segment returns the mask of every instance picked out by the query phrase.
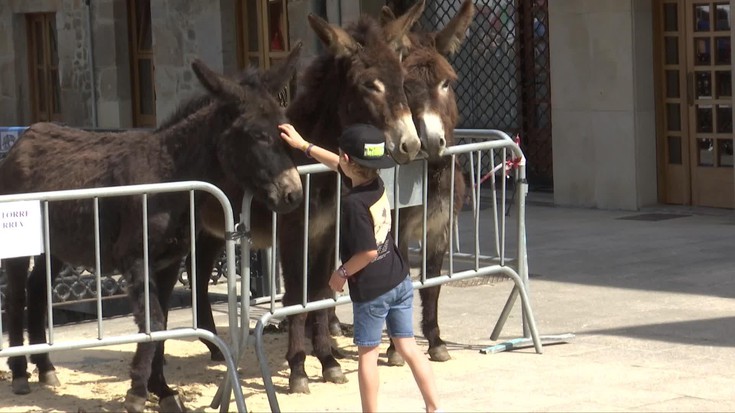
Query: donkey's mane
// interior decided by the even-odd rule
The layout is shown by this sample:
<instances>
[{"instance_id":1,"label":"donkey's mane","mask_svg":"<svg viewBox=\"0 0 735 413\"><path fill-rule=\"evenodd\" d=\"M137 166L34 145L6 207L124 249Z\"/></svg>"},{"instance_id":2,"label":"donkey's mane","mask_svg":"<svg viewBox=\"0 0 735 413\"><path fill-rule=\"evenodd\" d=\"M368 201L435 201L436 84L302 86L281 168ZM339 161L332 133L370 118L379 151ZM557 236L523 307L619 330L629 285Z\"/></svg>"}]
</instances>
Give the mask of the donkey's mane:
<instances>
[{"instance_id":1,"label":"donkey's mane","mask_svg":"<svg viewBox=\"0 0 735 413\"><path fill-rule=\"evenodd\" d=\"M420 74L420 78L429 80L434 83L438 82L440 78L446 78L453 82L457 80L457 75L450 63L432 48L426 47L417 47L411 49L409 54L406 56L405 61L410 67L409 71Z\"/></svg>"},{"instance_id":2,"label":"donkey's mane","mask_svg":"<svg viewBox=\"0 0 735 413\"><path fill-rule=\"evenodd\" d=\"M287 108L287 116L290 122L294 124L299 131L312 141L331 150L337 150L337 137L343 125L336 124L334 114L339 112L338 92L343 86L341 81L345 76L344 72L350 63L347 59L353 59L352 57L344 58L337 58L330 53L322 52L307 66L301 76L297 93L293 101ZM384 42L382 30L376 20L369 16L363 15L357 21L346 26L345 30L363 47L368 47L379 42Z\"/></svg>"},{"instance_id":3,"label":"donkey's mane","mask_svg":"<svg viewBox=\"0 0 735 413\"><path fill-rule=\"evenodd\" d=\"M383 33L378 21L368 15L362 15L358 20L347 25L345 29L357 42L364 46L368 46L376 42L383 42Z\"/></svg>"}]
</instances>

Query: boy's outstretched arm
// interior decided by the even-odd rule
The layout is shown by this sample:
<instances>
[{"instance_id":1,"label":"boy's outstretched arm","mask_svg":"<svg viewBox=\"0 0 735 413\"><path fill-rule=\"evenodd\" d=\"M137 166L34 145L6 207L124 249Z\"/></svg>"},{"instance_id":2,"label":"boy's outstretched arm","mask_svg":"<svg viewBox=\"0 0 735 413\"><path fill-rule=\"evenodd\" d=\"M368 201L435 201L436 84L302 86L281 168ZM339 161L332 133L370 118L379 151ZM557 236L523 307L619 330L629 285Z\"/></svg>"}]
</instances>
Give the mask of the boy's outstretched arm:
<instances>
[{"instance_id":1,"label":"boy's outstretched arm","mask_svg":"<svg viewBox=\"0 0 735 413\"><path fill-rule=\"evenodd\" d=\"M336 154L328 150L312 144L306 141L295 129L292 124L283 124L278 126L281 131L281 137L292 147L300 150L304 152L309 156L333 170L337 172L339 163L339 156Z\"/></svg>"}]
</instances>

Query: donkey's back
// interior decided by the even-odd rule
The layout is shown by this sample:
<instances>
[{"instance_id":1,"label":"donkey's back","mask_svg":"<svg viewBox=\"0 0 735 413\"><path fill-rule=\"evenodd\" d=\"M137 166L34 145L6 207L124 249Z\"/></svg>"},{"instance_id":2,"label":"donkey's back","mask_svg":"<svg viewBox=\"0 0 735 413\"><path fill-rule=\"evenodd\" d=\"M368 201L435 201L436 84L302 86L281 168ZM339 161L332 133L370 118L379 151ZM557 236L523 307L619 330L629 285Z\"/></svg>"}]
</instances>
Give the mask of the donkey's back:
<instances>
[{"instance_id":1,"label":"donkey's back","mask_svg":"<svg viewBox=\"0 0 735 413\"><path fill-rule=\"evenodd\" d=\"M145 176L153 174L150 167L143 167L142 160L156 153L148 134L142 131L116 132L95 132L67 127L52 123L42 123L32 124L11 149L0 167L0 194L6 194L110 186L137 182L155 182L154 176Z\"/></svg>"}]
</instances>

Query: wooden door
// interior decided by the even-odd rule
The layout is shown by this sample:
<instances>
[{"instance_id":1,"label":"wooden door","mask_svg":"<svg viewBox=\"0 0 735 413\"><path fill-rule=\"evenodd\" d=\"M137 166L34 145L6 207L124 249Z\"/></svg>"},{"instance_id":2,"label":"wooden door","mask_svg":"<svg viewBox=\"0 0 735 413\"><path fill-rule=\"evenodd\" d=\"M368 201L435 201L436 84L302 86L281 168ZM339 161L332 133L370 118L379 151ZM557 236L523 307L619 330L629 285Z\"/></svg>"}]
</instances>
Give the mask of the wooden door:
<instances>
[{"instance_id":1,"label":"wooden door","mask_svg":"<svg viewBox=\"0 0 735 413\"><path fill-rule=\"evenodd\" d=\"M237 13L237 28L238 60L240 68L251 66L263 68L269 68L286 58L290 50L288 31L287 0L238 0L236 5ZM287 88L278 95L281 103L285 105L290 99L291 86Z\"/></svg>"},{"instance_id":2,"label":"wooden door","mask_svg":"<svg viewBox=\"0 0 735 413\"><path fill-rule=\"evenodd\" d=\"M57 35L56 31L55 18L54 13L27 14L29 66L29 74L31 97L31 122L46 121L62 121L61 106L61 97L58 67Z\"/></svg>"},{"instance_id":3,"label":"wooden door","mask_svg":"<svg viewBox=\"0 0 735 413\"><path fill-rule=\"evenodd\" d=\"M729 1L676 0L656 2L657 93L659 164L661 200L667 203L729 208L735 208L735 183L733 167L733 119L731 40L731 17Z\"/></svg>"},{"instance_id":4,"label":"wooden door","mask_svg":"<svg viewBox=\"0 0 735 413\"><path fill-rule=\"evenodd\" d=\"M131 91L133 102L133 126L138 127L152 128L156 126L155 66L153 57L151 15L151 0L128 0L129 34L131 73Z\"/></svg>"}]
</instances>

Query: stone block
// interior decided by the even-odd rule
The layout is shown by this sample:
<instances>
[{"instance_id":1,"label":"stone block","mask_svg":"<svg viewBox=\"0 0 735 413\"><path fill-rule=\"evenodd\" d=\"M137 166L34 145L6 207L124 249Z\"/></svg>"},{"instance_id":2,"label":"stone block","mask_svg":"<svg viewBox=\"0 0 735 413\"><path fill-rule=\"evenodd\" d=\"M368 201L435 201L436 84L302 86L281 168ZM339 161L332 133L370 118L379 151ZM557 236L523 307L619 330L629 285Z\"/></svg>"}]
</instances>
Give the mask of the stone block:
<instances>
[{"instance_id":1,"label":"stone block","mask_svg":"<svg viewBox=\"0 0 735 413\"><path fill-rule=\"evenodd\" d=\"M97 79L98 85L97 92L100 100L114 100L120 97L120 91L118 75L118 67L106 67L97 71Z\"/></svg>"},{"instance_id":2,"label":"stone block","mask_svg":"<svg viewBox=\"0 0 735 413\"><path fill-rule=\"evenodd\" d=\"M116 65L116 58L117 36L126 35L123 33L116 32L115 27L112 23L107 23L103 24L96 24L94 30L94 36L93 41L95 65L98 68L102 68Z\"/></svg>"},{"instance_id":3,"label":"stone block","mask_svg":"<svg viewBox=\"0 0 735 413\"><path fill-rule=\"evenodd\" d=\"M5 58L0 58L0 97L15 97L15 92L14 88L16 84L16 80L15 65L13 61Z\"/></svg>"},{"instance_id":4,"label":"stone block","mask_svg":"<svg viewBox=\"0 0 735 413\"><path fill-rule=\"evenodd\" d=\"M4 96L0 96L0 125L5 126L14 126L19 124L19 121L17 117L17 108L15 103L15 99L12 99Z\"/></svg>"},{"instance_id":5,"label":"stone block","mask_svg":"<svg viewBox=\"0 0 735 413\"><path fill-rule=\"evenodd\" d=\"M113 0L96 0L92 5L93 19L93 23L108 23L115 19L115 9Z\"/></svg>"},{"instance_id":6,"label":"stone block","mask_svg":"<svg viewBox=\"0 0 735 413\"><path fill-rule=\"evenodd\" d=\"M66 7L66 3L70 0L11 0L10 7L13 13L28 13L49 12L61 10Z\"/></svg>"},{"instance_id":7,"label":"stone block","mask_svg":"<svg viewBox=\"0 0 735 413\"><path fill-rule=\"evenodd\" d=\"M173 30L169 27L154 27L154 46L156 66L161 65L181 66L184 64L183 60L181 39L178 31Z\"/></svg>"}]
</instances>

